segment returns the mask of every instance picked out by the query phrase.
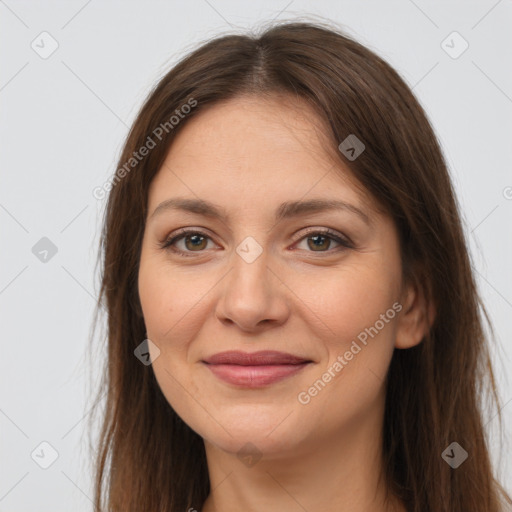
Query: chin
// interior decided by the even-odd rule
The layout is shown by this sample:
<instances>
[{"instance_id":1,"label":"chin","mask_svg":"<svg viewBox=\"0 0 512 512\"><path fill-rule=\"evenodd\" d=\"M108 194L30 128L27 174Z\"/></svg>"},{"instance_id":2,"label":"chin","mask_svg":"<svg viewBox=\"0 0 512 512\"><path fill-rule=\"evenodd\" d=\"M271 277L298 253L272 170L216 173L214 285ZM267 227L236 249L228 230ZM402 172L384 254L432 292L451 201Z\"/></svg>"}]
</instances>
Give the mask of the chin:
<instances>
[{"instance_id":1,"label":"chin","mask_svg":"<svg viewBox=\"0 0 512 512\"><path fill-rule=\"evenodd\" d=\"M264 454L266 458L277 458L280 454L284 455L288 452L295 452L303 440L302 435L292 419L292 415L280 424L282 417L277 422L275 417L267 420L259 417L257 422L247 418L243 421L238 420L230 421L219 419L219 423L223 426L215 429L207 428L197 430L203 439L223 451L239 456L249 453L255 452L255 456Z\"/></svg>"}]
</instances>

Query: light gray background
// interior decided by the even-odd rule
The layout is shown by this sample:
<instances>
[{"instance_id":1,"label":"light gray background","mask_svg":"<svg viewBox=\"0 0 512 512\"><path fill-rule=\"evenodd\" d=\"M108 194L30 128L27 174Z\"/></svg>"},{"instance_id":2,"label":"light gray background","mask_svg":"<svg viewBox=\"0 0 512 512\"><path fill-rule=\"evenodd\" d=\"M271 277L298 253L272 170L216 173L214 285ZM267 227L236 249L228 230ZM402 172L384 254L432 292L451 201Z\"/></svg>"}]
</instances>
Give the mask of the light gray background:
<instances>
[{"instance_id":1,"label":"light gray background","mask_svg":"<svg viewBox=\"0 0 512 512\"><path fill-rule=\"evenodd\" d=\"M498 346L493 352L505 419L505 435L510 437L512 418L512 386L506 375L511 373L512 249L510 223L512 211L512 69L509 63L512 45L512 1L439 1L254 1L214 0L123 2L92 0L51 2L0 0L1 73L0 84L2 154L0 200L2 248L0 252L0 307L2 323L0 410L0 512L91 510L92 484L85 430L90 403L89 373L97 376L101 354L91 363L86 356L94 302L99 287L94 268L103 202L95 199L91 191L110 179L125 135L143 99L157 79L195 44L218 34L250 27L271 19L287 20L315 14L338 22L351 35L386 59L408 82L426 110L441 141L461 203L480 288L495 325ZM44 264L31 250L43 236L49 238L59 251ZM511 440L502 449L501 479L512 492ZM60 455L48 469L43 469L30 457L35 448L41 462L50 462L51 450L38 445L46 440ZM39 35L46 30L58 44L57 50L45 60L31 48L32 42L41 52L50 50L51 39ZM453 58L463 42L451 32L456 31L470 46L459 57ZM496 439L494 411L487 415L489 433ZM498 463L498 445L493 443L493 458Z\"/></svg>"}]
</instances>

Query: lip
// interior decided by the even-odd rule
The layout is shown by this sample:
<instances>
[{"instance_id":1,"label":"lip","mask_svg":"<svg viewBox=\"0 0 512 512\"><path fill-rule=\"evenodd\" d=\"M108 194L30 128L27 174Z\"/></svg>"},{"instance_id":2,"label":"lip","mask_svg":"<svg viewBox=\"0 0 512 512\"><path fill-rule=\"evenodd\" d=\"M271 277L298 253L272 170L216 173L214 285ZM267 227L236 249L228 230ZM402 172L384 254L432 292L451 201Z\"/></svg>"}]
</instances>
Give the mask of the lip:
<instances>
[{"instance_id":1,"label":"lip","mask_svg":"<svg viewBox=\"0 0 512 512\"><path fill-rule=\"evenodd\" d=\"M241 387L254 388L265 386L295 375L309 365L312 361L301 357L286 353L274 351L264 351L249 353L238 351L228 351L216 354L202 361L205 365L215 376L224 381Z\"/></svg>"},{"instance_id":2,"label":"lip","mask_svg":"<svg viewBox=\"0 0 512 512\"><path fill-rule=\"evenodd\" d=\"M209 364L220 364L239 365L250 366L297 364L311 361L309 359L283 352L268 350L249 353L241 351L232 351L234 350L218 353L203 361Z\"/></svg>"}]
</instances>

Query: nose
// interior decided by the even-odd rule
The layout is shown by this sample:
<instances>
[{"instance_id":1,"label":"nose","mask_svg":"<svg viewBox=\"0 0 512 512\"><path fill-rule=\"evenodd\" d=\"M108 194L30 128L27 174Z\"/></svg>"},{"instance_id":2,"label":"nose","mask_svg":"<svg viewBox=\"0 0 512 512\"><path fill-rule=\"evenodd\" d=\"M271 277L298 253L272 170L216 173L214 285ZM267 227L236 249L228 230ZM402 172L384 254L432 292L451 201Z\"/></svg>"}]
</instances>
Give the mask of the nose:
<instances>
[{"instance_id":1,"label":"nose","mask_svg":"<svg viewBox=\"0 0 512 512\"><path fill-rule=\"evenodd\" d=\"M264 250L254 261L250 262L234 251L232 261L232 267L223 281L216 307L216 316L223 323L227 325L236 325L240 329L246 332L258 332L281 325L285 322L289 315L289 307L286 290L288 290L278 272L272 269L267 252Z\"/></svg>"}]
</instances>

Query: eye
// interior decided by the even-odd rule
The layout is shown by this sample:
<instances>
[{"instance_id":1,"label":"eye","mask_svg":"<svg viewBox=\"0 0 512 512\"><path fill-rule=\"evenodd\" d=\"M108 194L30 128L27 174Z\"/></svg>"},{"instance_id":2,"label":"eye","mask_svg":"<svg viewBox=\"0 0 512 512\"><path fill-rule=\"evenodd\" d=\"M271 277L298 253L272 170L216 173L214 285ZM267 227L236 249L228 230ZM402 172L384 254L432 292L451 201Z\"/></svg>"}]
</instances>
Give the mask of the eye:
<instances>
[{"instance_id":1,"label":"eye","mask_svg":"<svg viewBox=\"0 0 512 512\"><path fill-rule=\"evenodd\" d=\"M207 240L212 240L206 233L196 230L190 230L184 229L180 230L179 234L165 241L161 246L162 249L168 249L185 256L189 256L191 255L186 253L196 252L203 252L207 245ZM184 248L179 248L176 244L183 241L184 243Z\"/></svg>"},{"instance_id":2,"label":"eye","mask_svg":"<svg viewBox=\"0 0 512 512\"><path fill-rule=\"evenodd\" d=\"M331 248L332 242L334 242L341 246L341 251L344 248L353 248L353 246L349 240L342 237L335 232L328 229L317 230L317 229L308 233L299 240L301 243L305 242L308 249L312 250L308 252L327 252L331 253L340 251L340 247L336 250L327 250Z\"/></svg>"},{"instance_id":3,"label":"eye","mask_svg":"<svg viewBox=\"0 0 512 512\"><path fill-rule=\"evenodd\" d=\"M192 256L194 252L199 253L208 248L208 241L211 241L211 237L204 232L198 230L182 229L179 233L163 242L160 247L184 256ZM312 250L305 249L306 251L311 252L331 253L348 248L353 248L352 244L349 240L342 237L335 232L328 229L319 230L315 229L300 238L298 242L306 242L307 247ZM337 243L340 247L336 250L329 250L333 242ZM182 242L184 244L180 247L177 245Z\"/></svg>"}]
</instances>

